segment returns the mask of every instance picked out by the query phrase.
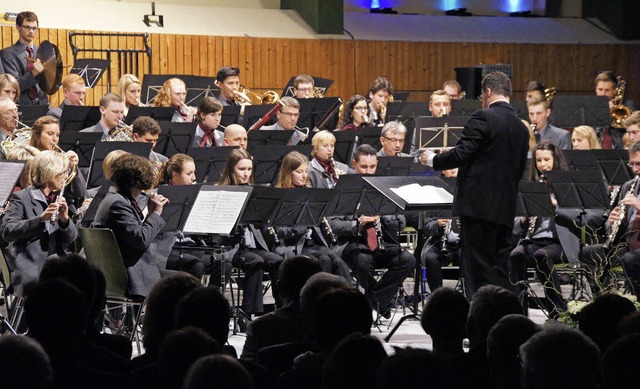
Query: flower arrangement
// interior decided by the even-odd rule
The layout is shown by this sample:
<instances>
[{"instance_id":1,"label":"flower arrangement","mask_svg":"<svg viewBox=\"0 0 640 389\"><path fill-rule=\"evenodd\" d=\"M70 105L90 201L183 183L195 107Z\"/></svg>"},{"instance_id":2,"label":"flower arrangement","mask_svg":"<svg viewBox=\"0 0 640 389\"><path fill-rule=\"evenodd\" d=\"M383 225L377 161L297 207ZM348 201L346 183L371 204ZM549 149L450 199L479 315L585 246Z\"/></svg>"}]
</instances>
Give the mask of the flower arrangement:
<instances>
[{"instance_id":1,"label":"flower arrangement","mask_svg":"<svg viewBox=\"0 0 640 389\"><path fill-rule=\"evenodd\" d=\"M584 307L591 303L591 301L574 300L570 300L567 304L567 310L562 312L559 314L558 321L572 327L577 327L578 316ZM613 292L629 300L633 303L637 310L640 310L640 303L635 295L627 294L619 292Z\"/></svg>"}]
</instances>

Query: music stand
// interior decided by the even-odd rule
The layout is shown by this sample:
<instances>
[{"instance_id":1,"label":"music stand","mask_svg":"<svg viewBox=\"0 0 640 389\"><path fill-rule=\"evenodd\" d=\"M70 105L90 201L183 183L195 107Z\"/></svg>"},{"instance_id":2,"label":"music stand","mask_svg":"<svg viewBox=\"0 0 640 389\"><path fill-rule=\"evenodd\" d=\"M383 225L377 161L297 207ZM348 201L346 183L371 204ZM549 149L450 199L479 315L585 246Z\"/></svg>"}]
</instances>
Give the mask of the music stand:
<instances>
[{"instance_id":1,"label":"music stand","mask_svg":"<svg viewBox=\"0 0 640 389\"><path fill-rule=\"evenodd\" d=\"M21 122L28 126L32 126L38 118L46 115L49 110L49 106L36 104L37 105L22 105L18 106L20 118Z\"/></svg>"},{"instance_id":2,"label":"music stand","mask_svg":"<svg viewBox=\"0 0 640 389\"><path fill-rule=\"evenodd\" d=\"M276 213L273 217L273 224L279 226L301 226L305 227L312 226L318 226L321 222L323 217L332 214L331 210L338 196L337 192L331 189L309 188L294 188L286 190L282 194L281 201Z\"/></svg>"},{"instance_id":3,"label":"music stand","mask_svg":"<svg viewBox=\"0 0 640 389\"><path fill-rule=\"evenodd\" d=\"M633 177L627 164L628 163L629 155L627 150L619 149L612 149L610 150L591 150L591 152L595 157L609 185L621 185Z\"/></svg>"},{"instance_id":4,"label":"music stand","mask_svg":"<svg viewBox=\"0 0 640 389\"><path fill-rule=\"evenodd\" d=\"M339 162L344 163L351 167L351 161L356 148L357 138L357 133L354 131L334 131L333 134L336 139L334 150L334 159ZM311 139L306 142L312 144L313 136L318 133L312 133Z\"/></svg>"},{"instance_id":5,"label":"music stand","mask_svg":"<svg viewBox=\"0 0 640 389\"><path fill-rule=\"evenodd\" d=\"M333 215L349 216L370 215L387 215L399 213L399 207L392 201L381 193L364 179L370 176L354 174L340 175L340 177L334 189L339 194L333 209Z\"/></svg>"},{"instance_id":6,"label":"music stand","mask_svg":"<svg viewBox=\"0 0 640 389\"><path fill-rule=\"evenodd\" d=\"M237 146L222 146L220 147L205 147L189 148L187 154L193 158L196 169L196 182L204 182L217 183L221 178L229 155L232 150L238 148Z\"/></svg>"},{"instance_id":7,"label":"music stand","mask_svg":"<svg viewBox=\"0 0 640 389\"><path fill-rule=\"evenodd\" d=\"M222 115L220 125L225 127L231 124L239 124L241 121L241 114L240 116L241 106L224 106L222 111Z\"/></svg>"},{"instance_id":8,"label":"music stand","mask_svg":"<svg viewBox=\"0 0 640 389\"><path fill-rule=\"evenodd\" d=\"M378 163L375 175L379 176L408 176L411 170L414 159L413 157L385 157L377 156Z\"/></svg>"},{"instance_id":9,"label":"music stand","mask_svg":"<svg viewBox=\"0 0 640 389\"><path fill-rule=\"evenodd\" d=\"M417 142L416 149L454 147L455 145L462 136L462 131L469 118L465 116L431 117L423 117L416 118L416 122Z\"/></svg>"},{"instance_id":10,"label":"music stand","mask_svg":"<svg viewBox=\"0 0 640 389\"><path fill-rule=\"evenodd\" d=\"M289 142L294 133L293 131L267 130L256 130L254 131L249 131L247 135L248 135L248 148L251 153L257 148L264 146L286 146Z\"/></svg>"},{"instance_id":11,"label":"music stand","mask_svg":"<svg viewBox=\"0 0 640 389\"><path fill-rule=\"evenodd\" d=\"M244 111L243 122L242 124L244 128L249 129L254 124L260 120L263 116L269 112L274 108L276 104L270 104L266 105L254 105L246 106ZM274 116L266 125L273 124L276 120Z\"/></svg>"},{"instance_id":12,"label":"music stand","mask_svg":"<svg viewBox=\"0 0 640 389\"><path fill-rule=\"evenodd\" d=\"M93 88L98 82L104 73L109 68L111 60L105 59L76 59L74 65L70 70L70 74L77 74L82 77L85 82L87 88Z\"/></svg>"},{"instance_id":13,"label":"music stand","mask_svg":"<svg viewBox=\"0 0 640 389\"><path fill-rule=\"evenodd\" d=\"M481 109L481 102L476 99L465 99L461 100L451 100L451 111L449 116L471 116L472 113L480 109Z\"/></svg>"},{"instance_id":14,"label":"music stand","mask_svg":"<svg viewBox=\"0 0 640 389\"><path fill-rule=\"evenodd\" d=\"M399 91L395 90L393 96L394 102L405 102L408 98L411 92L409 91Z\"/></svg>"},{"instance_id":15,"label":"music stand","mask_svg":"<svg viewBox=\"0 0 640 389\"><path fill-rule=\"evenodd\" d=\"M398 120L404 122L416 117L427 115L429 111L428 108L428 103L422 102L413 102L396 101L388 103L387 108L386 121ZM395 99L395 93L394 96Z\"/></svg>"},{"instance_id":16,"label":"music stand","mask_svg":"<svg viewBox=\"0 0 640 389\"><path fill-rule=\"evenodd\" d=\"M101 113L98 106L82 106L64 105L63 108L60 120L60 128L62 133L70 131L79 131L88 127L94 126L96 124L101 120Z\"/></svg>"},{"instance_id":17,"label":"music stand","mask_svg":"<svg viewBox=\"0 0 640 389\"><path fill-rule=\"evenodd\" d=\"M189 149L192 145L193 139L196 129L196 124L192 123L176 122L159 122L162 131L159 137L155 148L157 152L170 158L173 154L182 153L187 154Z\"/></svg>"},{"instance_id":18,"label":"music stand","mask_svg":"<svg viewBox=\"0 0 640 389\"><path fill-rule=\"evenodd\" d=\"M368 144L377 150L381 149L382 147L380 139L381 133L381 127L374 127L368 126L366 127L362 127L357 133L358 136L357 141L358 146L364 144Z\"/></svg>"},{"instance_id":19,"label":"music stand","mask_svg":"<svg viewBox=\"0 0 640 389\"><path fill-rule=\"evenodd\" d=\"M153 101L165 81L171 78L178 78L185 82L187 95L186 96L185 103L190 106L198 106L205 96L216 97L215 92L220 90L215 84L215 77L210 77L187 75L165 75L145 74L143 78L142 89L142 95L145 99L144 103L149 104Z\"/></svg>"},{"instance_id":20,"label":"music stand","mask_svg":"<svg viewBox=\"0 0 640 389\"><path fill-rule=\"evenodd\" d=\"M159 122L170 122L172 119L175 112L175 107L150 107L130 106L128 113L124 120L127 125L131 125L135 119L141 116L147 116L152 118Z\"/></svg>"},{"instance_id":21,"label":"music stand","mask_svg":"<svg viewBox=\"0 0 640 389\"><path fill-rule=\"evenodd\" d=\"M598 172L603 173L599 165L594 153L591 152L591 150L564 150L562 152L566 159L569 170L588 171L594 172Z\"/></svg>"},{"instance_id":22,"label":"music stand","mask_svg":"<svg viewBox=\"0 0 640 389\"><path fill-rule=\"evenodd\" d=\"M99 206L102 201L106 195L112 187L115 189L110 181L105 180L96 193L80 221L80 225L85 228L90 228L92 223L94 220Z\"/></svg>"},{"instance_id":23,"label":"music stand","mask_svg":"<svg viewBox=\"0 0 640 389\"><path fill-rule=\"evenodd\" d=\"M609 98L605 96L556 96L553 100L554 125L563 128L572 128L577 126L586 124L595 128L600 127L610 126L611 122L611 116L609 106Z\"/></svg>"},{"instance_id":24,"label":"music stand","mask_svg":"<svg viewBox=\"0 0 640 389\"><path fill-rule=\"evenodd\" d=\"M14 189L18 182L26 163L25 161L4 160L0 160L0 207L5 208L9 201L10 196L12 195Z\"/></svg>"},{"instance_id":25,"label":"music stand","mask_svg":"<svg viewBox=\"0 0 640 389\"><path fill-rule=\"evenodd\" d=\"M334 82L334 80L312 76L314 83L314 95L319 94L324 96L329 88ZM282 96L290 96L295 97L294 88L294 81L296 76L293 77L292 76L283 90Z\"/></svg>"},{"instance_id":26,"label":"music stand","mask_svg":"<svg viewBox=\"0 0 640 389\"><path fill-rule=\"evenodd\" d=\"M288 189L256 186L253 190L241 218L240 224L260 224L268 227L273 225L273 221L281 200Z\"/></svg>"},{"instance_id":27,"label":"music stand","mask_svg":"<svg viewBox=\"0 0 640 389\"><path fill-rule=\"evenodd\" d=\"M309 156L311 152L311 145L304 145L300 146L265 146L256 148L251 152L254 159L254 183L258 185L275 185L282 162L285 156L292 151L297 151L306 156Z\"/></svg>"},{"instance_id":28,"label":"music stand","mask_svg":"<svg viewBox=\"0 0 640 389\"><path fill-rule=\"evenodd\" d=\"M89 174L87 180L87 189L101 186L105 181L104 173L102 169L102 162L108 153L114 150L122 150L148 159L151 151L152 145L151 143L141 142L98 142L95 146L90 165Z\"/></svg>"},{"instance_id":29,"label":"music stand","mask_svg":"<svg viewBox=\"0 0 640 389\"><path fill-rule=\"evenodd\" d=\"M162 230L163 233L176 233L181 237L185 224L201 188L203 184L196 184L192 185L180 185L176 186L168 185L162 185L157 188L157 193L165 197L170 200L163 208L161 216L165 221L165 225Z\"/></svg>"},{"instance_id":30,"label":"music stand","mask_svg":"<svg viewBox=\"0 0 640 389\"><path fill-rule=\"evenodd\" d=\"M529 116L527 102L524 100L511 100L510 103L514 110L514 111L519 118L524 120L529 121Z\"/></svg>"},{"instance_id":31,"label":"music stand","mask_svg":"<svg viewBox=\"0 0 640 389\"><path fill-rule=\"evenodd\" d=\"M310 129L315 128L320 121L338 100L338 97L327 97L323 98L299 99L300 107L300 116L296 126L303 128L306 127ZM326 125L327 128L333 129L337 128L338 119L338 115L335 115Z\"/></svg>"},{"instance_id":32,"label":"music stand","mask_svg":"<svg viewBox=\"0 0 640 389\"><path fill-rule=\"evenodd\" d=\"M90 166L94 147L95 147L96 143L100 142L103 135L103 133L93 132L87 132L72 131L68 132L61 132L58 145L62 150L66 151L73 150L78 156L78 167L86 168Z\"/></svg>"}]
</instances>

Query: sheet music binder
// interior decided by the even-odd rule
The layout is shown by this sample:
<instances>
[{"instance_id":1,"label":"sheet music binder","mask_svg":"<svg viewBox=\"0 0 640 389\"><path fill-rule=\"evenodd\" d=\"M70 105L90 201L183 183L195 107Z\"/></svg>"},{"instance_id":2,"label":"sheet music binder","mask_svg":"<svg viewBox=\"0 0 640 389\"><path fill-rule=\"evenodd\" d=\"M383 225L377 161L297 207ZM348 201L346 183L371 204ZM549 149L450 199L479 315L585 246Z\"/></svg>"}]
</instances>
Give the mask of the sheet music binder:
<instances>
[{"instance_id":1,"label":"sheet music binder","mask_svg":"<svg viewBox=\"0 0 640 389\"><path fill-rule=\"evenodd\" d=\"M193 158L196 169L196 182L204 182L217 183L220 179L228 158L228 157L232 150L238 148L237 146L223 146L219 147L205 147L189 148L187 154Z\"/></svg>"},{"instance_id":2,"label":"sheet music binder","mask_svg":"<svg viewBox=\"0 0 640 389\"><path fill-rule=\"evenodd\" d=\"M414 176L402 177L369 177L364 177L364 180L397 205L402 211L436 210L441 209L450 209L453 204L432 203L429 199L425 199L425 202L418 204L411 204L404 200L389 188L395 188L414 183L418 184L422 186L428 185L446 189L450 187L438 177L426 176L418 177Z\"/></svg>"},{"instance_id":3,"label":"sheet music binder","mask_svg":"<svg viewBox=\"0 0 640 389\"><path fill-rule=\"evenodd\" d=\"M87 189L101 186L105 181L104 173L102 169L102 163L107 154L112 151L119 149L148 159L151 151L152 145L151 143L141 142L98 142L95 146L90 166L90 169L87 181Z\"/></svg>"}]
</instances>

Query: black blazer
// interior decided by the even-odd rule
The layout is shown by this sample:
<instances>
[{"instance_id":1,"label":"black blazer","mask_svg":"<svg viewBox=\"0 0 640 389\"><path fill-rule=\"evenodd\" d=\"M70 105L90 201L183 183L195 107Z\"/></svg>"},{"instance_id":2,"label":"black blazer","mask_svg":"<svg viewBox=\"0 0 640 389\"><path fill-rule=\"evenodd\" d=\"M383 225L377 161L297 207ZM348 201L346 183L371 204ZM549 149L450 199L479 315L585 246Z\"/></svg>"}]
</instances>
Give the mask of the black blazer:
<instances>
[{"instance_id":1,"label":"black blazer","mask_svg":"<svg viewBox=\"0 0 640 389\"><path fill-rule=\"evenodd\" d=\"M38 100L40 105L48 105L49 103L47 94L37 85L37 81L31 72L27 71L26 47L22 42L18 41L13 45L6 48L0 52L0 55L5 72L14 76L18 81L20 88L20 94L19 105L31 105L32 101L28 95L28 92L31 87L36 86L38 91ZM34 56L36 56L38 49L38 45L33 45Z\"/></svg>"},{"instance_id":2,"label":"black blazer","mask_svg":"<svg viewBox=\"0 0 640 389\"><path fill-rule=\"evenodd\" d=\"M474 112L465 126L461 138L455 147L434 157L433 162L434 169L441 170L459 167L457 182L454 195L453 212L454 216L467 216L494 222L511 227L515 213L518 185L523 175L526 166L529 137L529 132L508 102L496 102L488 108Z\"/></svg>"}]
</instances>

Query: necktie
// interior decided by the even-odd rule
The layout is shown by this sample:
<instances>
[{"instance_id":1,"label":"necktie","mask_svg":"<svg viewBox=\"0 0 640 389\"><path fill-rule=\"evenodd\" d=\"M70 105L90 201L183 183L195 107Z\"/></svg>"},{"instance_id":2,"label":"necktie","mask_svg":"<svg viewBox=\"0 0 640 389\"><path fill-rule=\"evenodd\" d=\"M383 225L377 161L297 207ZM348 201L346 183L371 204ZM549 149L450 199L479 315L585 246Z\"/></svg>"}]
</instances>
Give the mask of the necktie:
<instances>
[{"instance_id":1,"label":"necktie","mask_svg":"<svg viewBox=\"0 0 640 389\"><path fill-rule=\"evenodd\" d=\"M628 241L629 250L631 251L635 250L640 249L640 215L637 215L634 220L632 224L632 227L631 234Z\"/></svg>"},{"instance_id":2,"label":"necktie","mask_svg":"<svg viewBox=\"0 0 640 389\"><path fill-rule=\"evenodd\" d=\"M27 45L26 50L28 54L27 63L27 71L30 72L33 70L34 66L34 61L33 48ZM38 93L37 88L34 84L29 90L28 93L29 99L34 100L38 98Z\"/></svg>"},{"instance_id":3,"label":"necktie","mask_svg":"<svg viewBox=\"0 0 640 389\"><path fill-rule=\"evenodd\" d=\"M536 143L536 144L540 142L541 138L541 136L539 132L537 131L534 132L534 136Z\"/></svg>"},{"instance_id":4,"label":"necktie","mask_svg":"<svg viewBox=\"0 0 640 389\"><path fill-rule=\"evenodd\" d=\"M140 218L140 219L144 219L144 215L138 204L136 200L130 197L129 199L131 203L134 208L135 212L137 213Z\"/></svg>"},{"instance_id":5,"label":"necktie","mask_svg":"<svg viewBox=\"0 0 640 389\"><path fill-rule=\"evenodd\" d=\"M603 134L601 144L602 149L611 149L613 144L613 140L610 132L610 128L608 127L604 127L603 132Z\"/></svg>"},{"instance_id":6,"label":"necktie","mask_svg":"<svg viewBox=\"0 0 640 389\"><path fill-rule=\"evenodd\" d=\"M199 147L204 147L208 145L212 145L216 142L214 142L213 130L208 130L210 131L205 131L205 133L200 142Z\"/></svg>"},{"instance_id":7,"label":"necktie","mask_svg":"<svg viewBox=\"0 0 640 389\"><path fill-rule=\"evenodd\" d=\"M371 252L373 252L378 249L378 245L377 232L374 224L370 223L365 229L367 242L367 245Z\"/></svg>"}]
</instances>

